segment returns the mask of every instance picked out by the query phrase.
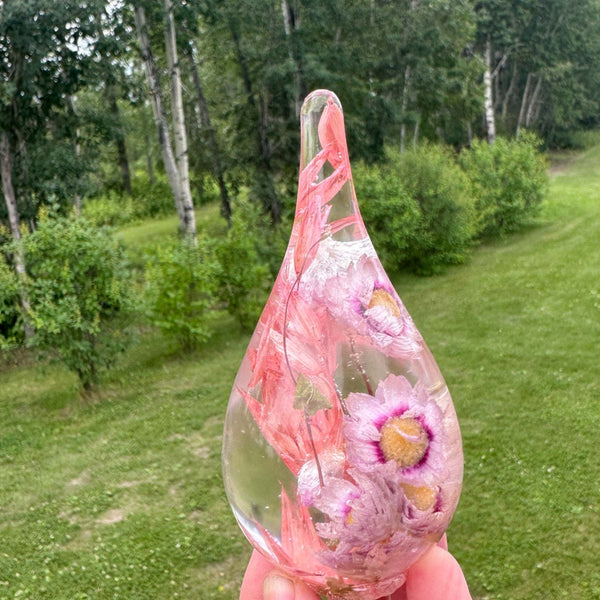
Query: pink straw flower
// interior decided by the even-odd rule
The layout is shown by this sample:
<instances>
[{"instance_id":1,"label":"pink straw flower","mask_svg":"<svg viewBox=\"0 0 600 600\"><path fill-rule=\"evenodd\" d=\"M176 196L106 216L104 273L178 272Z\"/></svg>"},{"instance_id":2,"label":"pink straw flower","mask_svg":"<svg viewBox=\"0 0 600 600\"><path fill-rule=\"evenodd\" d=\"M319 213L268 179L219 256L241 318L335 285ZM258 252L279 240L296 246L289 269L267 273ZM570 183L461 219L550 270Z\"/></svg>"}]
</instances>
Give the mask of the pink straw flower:
<instances>
[{"instance_id":1,"label":"pink straw flower","mask_svg":"<svg viewBox=\"0 0 600 600\"><path fill-rule=\"evenodd\" d=\"M326 267L308 269L300 288L301 293L312 295L324 304L334 318L346 324L346 335L357 342L374 346L386 355L404 359L418 356L422 348L422 340L410 316L386 276L382 271L371 243L347 244L346 254L348 258L340 269L327 269L327 265L340 264L339 256L343 251L343 243L331 241L322 242L319 252L323 253L322 260L314 262ZM326 253L331 254L332 261L326 259Z\"/></svg>"},{"instance_id":2,"label":"pink straw flower","mask_svg":"<svg viewBox=\"0 0 600 600\"><path fill-rule=\"evenodd\" d=\"M344 474L345 458L342 452L325 452L320 457L325 484L320 487L315 460L309 461L301 470L298 477L298 493L302 504L323 514L326 520L315 523L315 529L329 549L320 551L321 560L341 573L361 570L373 577L384 576L386 568L398 569L398 563L389 558L397 555L401 561L419 549L419 542L404 524L407 509L404 493L399 483L394 481L391 470L385 478L381 472L364 473L356 469L348 469Z\"/></svg>"},{"instance_id":3,"label":"pink straw flower","mask_svg":"<svg viewBox=\"0 0 600 600\"><path fill-rule=\"evenodd\" d=\"M375 397L366 394L352 393L345 401L351 416L345 418L344 433L349 463L358 469L369 472L392 467L398 481L412 486L434 488L445 478L443 415L435 402L431 400L425 388L418 384L414 389L405 377L390 375L378 385Z\"/></svg>"}]
</instances>

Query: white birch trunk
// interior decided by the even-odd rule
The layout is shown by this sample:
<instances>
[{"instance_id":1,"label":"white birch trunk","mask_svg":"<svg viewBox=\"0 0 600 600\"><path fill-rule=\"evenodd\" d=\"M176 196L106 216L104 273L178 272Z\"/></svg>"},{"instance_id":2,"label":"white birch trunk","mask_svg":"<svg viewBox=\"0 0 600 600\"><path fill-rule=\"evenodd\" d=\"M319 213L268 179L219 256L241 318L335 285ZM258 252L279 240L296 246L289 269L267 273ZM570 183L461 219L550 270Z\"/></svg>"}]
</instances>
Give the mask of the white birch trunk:
<instances>
[{"instance_id":1,"label":"white birch trunk","mask_svg":"<svg viewBox=\"0 0 600 600\"><path fill-rule=\"evenodd\" d=\"M181 227L185 232L185 217L182 199L181 183L175 159L173 154L168 126L163 104L159 78L151 51L146 25L145 10L138 5L135 10L135 21L141 53L144 65L154 119L158 134L161 155L174 199L175 205L180 221Z\"/></svg>"},{"instance_id":2,"label":"white birch trunk","mask_svg":"<svg viewBox=\"0 0 600 600\"><path fill-rule=\"evenodd\" d=\"M528 128L532 124L533 120L534 109L536 105L541 88L542 81L542 77L539 76L527 110L525 121L525 127Z\"/></svg>"},{"instance_id":3,"label":"white birch trunk","mask_svg":"<svg viewBox=\"0 0 600 600\"><path fill-rule=\"evenodd\" d=\"M485 112L487 128L487 138L489 144L493 144L496 138L496 133L494 109L493 103L492 82L491 59L491 43L489 39L486 43L485 54L485 68L484 77L485 99Z\"/></svg>"},{"instance_id":4,"label":"white birch trunk","mask_svg":"<svg viewBox=\"0 0 600 600\"><path fill-rule=\"evenodd\" d=\"M173 13L172 0L165 0L164 5L166 17L165 36L165 45L167 62L171 84L171 106L173 118L173 127L175 147L175 157L179 177L184 220L183 224L185 233L195 240L197 235L194 209L190 186L187 141L182 94L182 88L176 41L176 34Z\"/></svg>"},{"instance_id":5,"label":"white birch trunk","mask_svg":"<svg viewBox=\"0 0 600 600\"><path fill-rule=\"evenodd\" d=\"M520 135L520 130L522 126L525 116L531 82L532 74L528 72L525 88L522 99L521 106L518 118L515 136L518 140Z\"/></svg>"},{"instance_id":6,"label":"white birch trunk","mask_svg":"<svg viewBox=\"0 0 600 600\"><path fill-rule=\"evenodd\" d=\"M20 243L21 239L20 222L16 198L12 182L12 168L9 136L6 131L1 131L0 136L0 167L2 183L2 187L8 214L10 228L12 237L15 242L15 246L14 265L17 276L22 309L23 313L25 338L28 339L32 336L33 332L29 319L30 305L25 287L26 271L25 260L23 250Z\"/></svg>"}]
</instances>

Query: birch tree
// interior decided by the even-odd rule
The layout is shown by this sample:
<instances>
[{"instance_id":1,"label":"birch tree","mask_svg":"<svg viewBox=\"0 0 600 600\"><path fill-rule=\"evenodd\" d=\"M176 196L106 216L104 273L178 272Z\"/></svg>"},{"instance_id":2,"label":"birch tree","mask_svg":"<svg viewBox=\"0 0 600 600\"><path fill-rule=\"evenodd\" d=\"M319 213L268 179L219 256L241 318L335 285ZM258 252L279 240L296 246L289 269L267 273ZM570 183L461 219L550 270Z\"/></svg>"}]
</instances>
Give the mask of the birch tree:
<instances>
[{"instance_id":1,"label":"birch tree","mask_svg":"<svg viewBox=\"0 0 600 600\"><path fill-rule=\"evenodd\" d=\"M485 65L484 78L485 100L485 113L487 128L487 135L488 143L493 144L496 137L496 130L493 98L492 89L492 57L491 42L488 37L485 47Z\"/></svg>"},{"instance_id":2,"label":"birch tree","mask_svg":"<svg viewBox=\"0 0 600 600\"><path fill-rule=\"evenodd\" d=\"M195 219L189 186L189 178L185 172L186 177L183 181L173 149L163 98L159 75L151 48L148 33L146 17L144 7L137 5L135 9L135 22L141 54L144 66L154 119L157 130L162 159L173 196L182 232L196 240L196 230ZM179 144L180 160L187 159L187 148L182 145L183 141L180 137ZM175 66L177 57L172 55L170 60ZM178 68L174 70L176 79L179 75ZM185 125L182 117L179 125ZM183 188L186 181L188 190ZM170 30L168 24L166 30ZM181 129L178 133L181 137Z\"/></svg>"},{"instance_id":3,"label":"birch tree","mask_svg":"<svg viewBox=\"0 0 600 600\"><path fill-rule=\"evenodd\" d=\"M171 90L171 106L175 147L175 156L177 171L180 180L181 200L183 211L183 230L195 240L197 235L194 209L190 186L189 173L189 162L182 93L182 86L177 47L175 25L173 13L173 5L171 0L164 0L165 18L165 47Z\"/></svg>"}]
</instances>

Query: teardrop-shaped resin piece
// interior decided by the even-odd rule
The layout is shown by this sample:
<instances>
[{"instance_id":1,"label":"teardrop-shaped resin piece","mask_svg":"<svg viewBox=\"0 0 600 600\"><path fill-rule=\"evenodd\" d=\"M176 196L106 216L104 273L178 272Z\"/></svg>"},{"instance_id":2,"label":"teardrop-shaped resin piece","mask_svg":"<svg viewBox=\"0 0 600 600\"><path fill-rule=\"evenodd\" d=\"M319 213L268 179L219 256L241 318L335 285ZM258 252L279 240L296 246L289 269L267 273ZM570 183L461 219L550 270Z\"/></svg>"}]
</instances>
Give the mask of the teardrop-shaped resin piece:
<instances>
[{"instance_id":1,"label":"teardrop-shaped resin piece","mask_svg":"<svg viewBox=\"0 0 600 600\"><path fill-rule=\"evenodd\" d=\"M252 544L283 570L303 581L328 598L372 600L391 593L403 584L406 570L444 533L456 507L461 489L463 462L459 428L450 395L438 367L380 263L361 219L353 188L341 106L334 93L320 89L307 97L301 111L301 159L296 212L290 242L271 294L254 333L233 386L226 417L223 447L223 472L227 494L238 523Z\"/></svg>"}]
</instances>

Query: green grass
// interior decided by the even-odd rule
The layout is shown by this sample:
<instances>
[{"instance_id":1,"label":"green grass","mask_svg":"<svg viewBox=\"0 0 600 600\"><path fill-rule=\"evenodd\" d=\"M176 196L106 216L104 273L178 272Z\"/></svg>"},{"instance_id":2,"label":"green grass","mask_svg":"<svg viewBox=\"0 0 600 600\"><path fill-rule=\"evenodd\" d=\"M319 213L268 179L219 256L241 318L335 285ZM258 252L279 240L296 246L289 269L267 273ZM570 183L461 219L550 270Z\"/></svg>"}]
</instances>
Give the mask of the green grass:
<instances>
[{"instance_id":1,"label":"green grass","mask_svg":"<svg viewBox=\"0 0 600 600\"><path fill-rule=\"evenodd\" d=\"M462 427L465 452L465 481L463 495L449 533L450 547L462 564L475 599L600 598L600 463L596 441L600 425L597 353L600 329L600 146L574 159L553 176L545 209L536 228L477 249L470 262L431 279L399 276L395 285L436 357L452 392ZM227 317L209 344L193 354L183 354L157 333L144 333L92 398L80 399L75 378L55 363L11 367L0 375L0 599L154 599L235 600L249 551L225 501L220 472L220 435L229 390L249 338ZM135 257L174 230L175 218L125 228L120 234ZM217 227L215 209L199 212L199 221Z\"/></svg>"},{"instance_id":2,"label":"green grass","mask_svg":"<svg viewBox=\"0 0 600 600\"><path fill-rule=\"evenodd\" d=\"M408 279L397 283L402 297L430 346L451 388L462 428L465 452L465 480L462 499L449 534L451 547L463 566L475 597L483 598L600 598L600 465L597 442L600 420L598 372L598 346L600 334L600 148L596 147L572 163L562 174L553 177L542 220L544 225L477 250L469 264L432 279Z\"/></svg>"}]
</instances>

